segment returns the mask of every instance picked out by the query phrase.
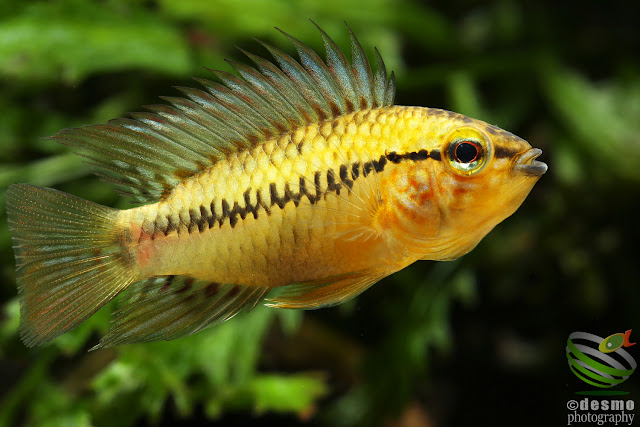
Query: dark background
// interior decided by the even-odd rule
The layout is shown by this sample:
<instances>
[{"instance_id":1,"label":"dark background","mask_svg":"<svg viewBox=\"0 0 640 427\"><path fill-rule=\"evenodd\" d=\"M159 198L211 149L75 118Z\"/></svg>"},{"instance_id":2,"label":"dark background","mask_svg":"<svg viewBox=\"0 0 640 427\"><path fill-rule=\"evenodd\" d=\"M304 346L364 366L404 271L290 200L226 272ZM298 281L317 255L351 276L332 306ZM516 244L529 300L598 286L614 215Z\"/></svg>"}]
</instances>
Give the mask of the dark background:
<instances>
[{"instance_id":1,"label":"dark background","mask_svg":"<svg viewBox=\"0 0 640 427\"><path fill-rule=\"evenodd\" d=\"M577 330L604 336L637 328L631 337L640 337L638 271L640 155L640 12L639 2L469 1L428 2L371 0L279 1L62 1L2 2L0 14L0 188L19 181L54 187L103 204L124 208L130 205L93 176L68 148L42 138L66 127L102 122L159 101L158 95L178 96L172 85L196 86L190 76L210 77L204 67L230 70L223 57L245 61L233 45L266 55L253 36L294 52L272 27L278 26L322 53L321 38L307 18L313 19L347 51L348 37L343 21L348 22L370 55L376 45L397 77L397 104L446 108L499 125L542 149L549 168L517 213L491 232L473 252L452 263L420 262L382 281L356 300L335 308L306 312L262 308L191 337L171 342L127 346L87 353L107 328L109 307L79 328L46 346L27 350L17 336L18 317L13 258L5 215L0 220L0 426L141 425L324 425L341 426L566 425L566 402L588 387L569 372L565 351L567 336ZM620 387L640 404L639 380L633 377ZM0 191L0 210L4 210L4 191ZM638 360L637 347L628 350Z\"/></svg>"}]
</instances>

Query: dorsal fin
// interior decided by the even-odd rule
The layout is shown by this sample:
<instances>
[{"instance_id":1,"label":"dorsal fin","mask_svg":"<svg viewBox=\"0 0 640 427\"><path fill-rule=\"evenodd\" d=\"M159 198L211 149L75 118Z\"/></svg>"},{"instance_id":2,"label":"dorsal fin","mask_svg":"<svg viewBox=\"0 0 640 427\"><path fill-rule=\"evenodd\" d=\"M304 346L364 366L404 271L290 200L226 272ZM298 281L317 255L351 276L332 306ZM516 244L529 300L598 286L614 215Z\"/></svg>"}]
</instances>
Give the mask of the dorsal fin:
<instances>
[{"instance_id":1,"label":"dorsal fin","mask_svg":"<svg viewBox=\"0 0 640 427\"><path fill-rule=\"evenodd\" d=\"M186 97L163 97L171 105L154 105L146 107L150 112L131 114L129 119L114 119L105 124L63 130L52 138L62 143L80 148L80 154L86 157L104 179L114 184L119 191L142 203L156 202L165 196L186 177L194 175L232 154L309 124L332 118L361 109L389 106L393 103L395 86L393 72L388 78L383 61L376 49L377 68L374 74L360 43L350 30L352 61L351 65L332 39L319 26L326 52L326 62L302 42L281 31L292 42L300 58L300 62L275 47L260 42L271 54L278 65L253 54L243 51L258 68L231 62L239 76L220 71L213 71L219 82L196 79L206 89L178 88Z\"/></svg>"}]
</instances>

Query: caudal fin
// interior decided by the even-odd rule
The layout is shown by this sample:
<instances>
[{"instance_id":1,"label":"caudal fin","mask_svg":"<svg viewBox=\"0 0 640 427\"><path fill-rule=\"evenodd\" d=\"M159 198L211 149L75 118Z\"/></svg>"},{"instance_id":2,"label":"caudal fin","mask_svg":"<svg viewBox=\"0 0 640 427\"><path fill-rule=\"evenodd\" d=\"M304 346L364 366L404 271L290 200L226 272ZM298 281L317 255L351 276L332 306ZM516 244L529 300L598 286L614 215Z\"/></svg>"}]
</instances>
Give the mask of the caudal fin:
<instances>
[{"instance_id":1,"label":"caudal fin","mask_svg":"<svg viewBox=\"0 0 640 427\"><path fill-rule=\"evenodd\" d=\"M17 184L9 187L6 193L6 202L9 226L13 239L21 313L20 331L23 342L30 347L47 342L79 325L120 292L136 280L136 274L131 266L128 253L121 243L120 236L116 223L117 210L99 205L53 189L37 187L25 184Z\"/></svg>"}]
</instances>

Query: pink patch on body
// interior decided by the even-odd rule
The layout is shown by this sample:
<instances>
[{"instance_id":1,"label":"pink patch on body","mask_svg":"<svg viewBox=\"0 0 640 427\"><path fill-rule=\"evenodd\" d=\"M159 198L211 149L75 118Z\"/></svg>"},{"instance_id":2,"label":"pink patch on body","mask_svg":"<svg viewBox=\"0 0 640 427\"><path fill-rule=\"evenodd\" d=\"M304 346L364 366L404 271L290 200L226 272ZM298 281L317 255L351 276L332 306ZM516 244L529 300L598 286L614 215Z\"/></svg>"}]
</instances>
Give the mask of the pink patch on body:
<instances>
[{"instance_id":1,"label":"pink patch on body","mask_svg":"<svg viewBox=\"0 0 640 427\"><path fill-rule=\"evenodd\" d=\"M135 248L137 263L138 267L142 269L149 267L151 259L152 259L156 251L155 245L154 243L155 237L158 237L158 233L152 236L144 232L142 228L137 224L132 223L130 227L130 233L131 243Z\"/></svg>"}]
</instances>

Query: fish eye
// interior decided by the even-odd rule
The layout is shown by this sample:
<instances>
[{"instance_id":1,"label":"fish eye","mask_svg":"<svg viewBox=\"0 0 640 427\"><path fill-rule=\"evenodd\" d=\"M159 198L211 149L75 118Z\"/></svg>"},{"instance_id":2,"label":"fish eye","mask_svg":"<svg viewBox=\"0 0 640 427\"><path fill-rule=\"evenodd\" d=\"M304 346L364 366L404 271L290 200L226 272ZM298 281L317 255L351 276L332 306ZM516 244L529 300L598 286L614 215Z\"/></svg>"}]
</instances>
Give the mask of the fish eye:
<instances>
[{"instance_id":1,"label":"fish eye","mask_svg":"<svg viewBox=\"0 0 640 427\"><path fill-rule=\"evenodd\" d=\"M461 141L455 145L454 150L454 159L460 163L466 164L474 162L478 157L480 153L481 147L476 143L472 141Z\"/></svg>"},{"instance_id":2,"label":"fish eye","mask_svg":"<svg viewBox=\"0 0 640 427\"><path fill-rule=\"evenodd\" d=\"M486 137L476 131L469 129L461 129L452 135L451 142L445 147L444 152L446 160L449 165L456 173L467 176L475 174L481 171L487 163L490 156L491 149Z\"/></svg>"}]
</instances>

